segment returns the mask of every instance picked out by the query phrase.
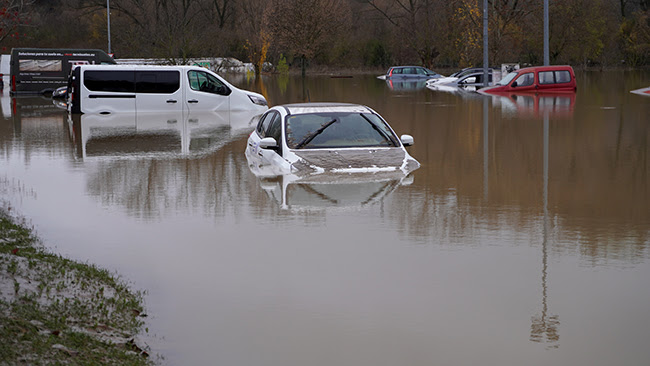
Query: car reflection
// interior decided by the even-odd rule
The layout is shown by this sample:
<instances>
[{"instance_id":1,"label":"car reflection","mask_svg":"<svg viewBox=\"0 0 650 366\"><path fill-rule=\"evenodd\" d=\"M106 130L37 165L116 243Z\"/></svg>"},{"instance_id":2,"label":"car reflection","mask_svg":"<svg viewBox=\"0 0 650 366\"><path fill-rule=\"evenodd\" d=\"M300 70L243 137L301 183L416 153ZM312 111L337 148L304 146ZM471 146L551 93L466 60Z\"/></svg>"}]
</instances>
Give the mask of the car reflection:
<instances>
[{"instance_id":1,"label":"car reflection","mask_svg":"<svg viewBox=\"0 0 650 366\"><path fill-rule=\"evenodd\" d=\"M387 79L386 82L387 86L393 91L416 91L426 89L427 81L426 79L422 80L401 80Z\"/></svg>"},{"instance_id":2,"label":"car reflection","mask_svg":"<svg viewBox=\"0 0 650 366\"><path fill-rule=\"evenodd\" d=\"M69 132L75 146L77 157L83 159L98 157L128 158L133 157L181 157L203 155L214 151L234 138L248 133L257 123L259 115L249 111L227 112L180 113L153 113L135 114L131 113L99 114L68 114Z\"/></svg>"},{"instance_id":3,"label":"car reflection","mask_svg":"<svg viewBox=\"0 0 650 366\"><path fill-rule=\"evenodd\" d=\"M541 94L535 93L500 93L492 96L493 104L501 107L501 110L507 114L514 114L526 116L541 117L548 115L554 117L569 117L573 115L576 95L573 91L566 93L545 93Z\"/></svg>"},{"instance_id":4,"label":"car reflection","mask_svg":"<svg viewBox=\"0 0 650 366\"><path fill-rule=\"evenodd\" d=\"M21 120L26 118L49 117L55 116L60 117L64 114L61 113L62 110L59 106L53 103L51 98L40 96L11 96L7 94L2 94L0 97L0 106L4 119L10 119Z\"/></svg>"},{"instance_id":5,"label":"car reflection","mask_svg":"<svg viewBox=\"0 0 650 366\"><path fill-rule=\"evenodd\" d=\"M302 210L361 207L381 202L400 186L407 186L413 183L413 176L399 171L356 174L345 174L325 173L306 176L300 176L291 174L285 175L273 175L270 171L266 171L262 168L249 165L250 171L259 178L261 187L271 200L275 202L281 209Z\"/></svg>"}]
</instances>

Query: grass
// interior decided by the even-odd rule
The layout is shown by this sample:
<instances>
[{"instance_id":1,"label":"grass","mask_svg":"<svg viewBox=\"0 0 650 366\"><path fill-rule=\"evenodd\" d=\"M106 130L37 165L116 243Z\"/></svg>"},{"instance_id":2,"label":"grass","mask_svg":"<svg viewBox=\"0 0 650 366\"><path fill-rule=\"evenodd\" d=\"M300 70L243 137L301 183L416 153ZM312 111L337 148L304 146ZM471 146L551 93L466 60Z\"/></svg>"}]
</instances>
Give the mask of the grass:
<instances>
[{"instance_id":1,"label":"grass","mask_svg":"<svg viewBox=\"0 0 650 366\"><path fill-rule=\"evenodd\" d=\"M47 251L27 227L0 213L0 365L15 365L19 364L40 365L153 365L148 353L135 343L134 337L142 332L144 325L143 293L131 290L128 285L106 270L92 265L73 261Z\"/></svg>"}]
</instances>

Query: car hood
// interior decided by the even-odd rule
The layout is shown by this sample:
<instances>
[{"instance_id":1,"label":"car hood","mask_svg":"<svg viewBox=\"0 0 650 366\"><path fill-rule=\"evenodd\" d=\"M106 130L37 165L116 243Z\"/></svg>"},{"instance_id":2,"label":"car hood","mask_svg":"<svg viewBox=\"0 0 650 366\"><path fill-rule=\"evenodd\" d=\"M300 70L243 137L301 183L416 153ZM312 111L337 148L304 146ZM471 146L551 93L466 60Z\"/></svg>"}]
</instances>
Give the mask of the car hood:
<instances>
[{"instance_id":1,"label":"car hood","mask_svg":"<svg viewBox=\"0 0 650 366\"><path fill-rule=\"evenodd\" d=\"M458 78L456 77L442 77L440 78L430 79L427 81L427 85L434 84L440 84L452 82L458 80Z\"/></svg>"},{"instance_id":2,"label":"car hood","mask_svg":"<svg viewBox=\"0 0 650 366\"><path fill-rule=\"evenodd\" d=\"M376 148L372 149L346 149L324 150L293 150L292 153L301 158L292 165L297 171L314 172L340 172L345 173L374 172L397 170L407 171L411 171L419 168L420 164L414 159L402 148Z\"/></svg>"}]
</instances>

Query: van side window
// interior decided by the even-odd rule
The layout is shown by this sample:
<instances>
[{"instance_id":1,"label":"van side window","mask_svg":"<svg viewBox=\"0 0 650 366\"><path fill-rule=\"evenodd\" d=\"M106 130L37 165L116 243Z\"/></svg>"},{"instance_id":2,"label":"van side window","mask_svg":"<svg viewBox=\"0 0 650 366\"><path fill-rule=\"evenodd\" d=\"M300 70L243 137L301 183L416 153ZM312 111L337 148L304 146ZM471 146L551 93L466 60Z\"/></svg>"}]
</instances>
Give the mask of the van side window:
<instances>
[{"instance_id":1,"label":"van side window","mask_svg":"<svg viewBox=\"0 0 650 366\"><path fill-rule=\"evenodd\" d=\"M128 92L133 93L135 90L135 71L110 71L90 70L84 72L84 85L89 91L110 92Z\"/></svg>"},{"instance_id":2,"label":"van side window","mask_svg":"<svg viewBox=\"0 0 650 366\"><path fill-rule=\"evenodd\" d=\"M571 76L568 70L562 70L560 71L555 71L555 75L556 83L567 83L571 81Z\"/></svg>"},{"instance_id":3,"label":"van side window","mask_svg":"<svg viewBox=\"0 0 650 366\"><path fill-rule=\"evenodd\" d=\"M551 84L555 83L554 78L553 72L551 71L542 71L544 72L539 72L539 83L542 84Z\"/></svg>"},{"instance_id":4,"label":"van side window","mask_svg":"<svg viewBox=\"0 0 650 366\"><path fill-rule=\"evenodd\" d=\"M136 71L136 93L143 93L171 94L177 91L180 86L180 71L166 71Z\"/></svg>"},{"instance_id":5,"label":"van side window","mask_svg":"<svg viewBox=\"0 0 650 366\"><path fill-rule=\"evenodd\" d=\"M571 81L571 76L568 70L561 70L559 71L547 71L539 73L540 80L540 84L567 83Z\"/></svg>"},{"instance_id":6,"label":"van side window","mask_svg":"<svg viewBox=\"0 0 650 366\"><path fill-rule=\"evenodd\" d=\"M206 72L192 70L188 72L188 76L190 84L190 87L192 90L222 95L228 95L232 92L227 86L218 79L212 75Z\"/></svg>"}]
</instances>

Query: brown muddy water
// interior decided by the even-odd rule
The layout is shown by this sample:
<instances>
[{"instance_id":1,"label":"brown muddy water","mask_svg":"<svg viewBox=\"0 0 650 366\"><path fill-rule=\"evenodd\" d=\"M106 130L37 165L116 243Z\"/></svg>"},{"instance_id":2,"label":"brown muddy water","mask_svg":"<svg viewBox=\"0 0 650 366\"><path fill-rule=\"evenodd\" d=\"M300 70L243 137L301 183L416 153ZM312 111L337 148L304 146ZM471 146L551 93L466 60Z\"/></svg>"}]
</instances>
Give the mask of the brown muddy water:
<instances>
[{"instance_id":1,"label":"brown muddy water","mask_svg":"<svg viewBox=\"0 0 650 366\"><path fill-rule=\"evenodd\" d=\"M45 244L61 255L107 267L147 292L147 344L170 365L604 365L650 365L650 98L629 91L650 85L650 71L578 72L578 92L572 96L493 98L476 94L436 92L413 85L390 85L372 76L295 78L226 76L237 85L264 93L273 105L307 100L363 103L381 113L399 134L412 133L416 143L408 150L423 166L402 180L319 182L296 183L286 179L259 179L249 171L244 153L252 116L150 116L136 120L85 117L69 123L66 113L44 98L1 98L4 117L0 122L0 192L5 205L30 219Z\"/></svg>"}]
</instances>

